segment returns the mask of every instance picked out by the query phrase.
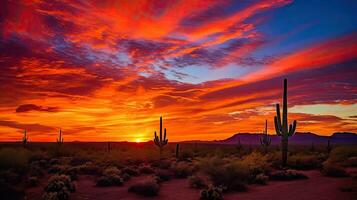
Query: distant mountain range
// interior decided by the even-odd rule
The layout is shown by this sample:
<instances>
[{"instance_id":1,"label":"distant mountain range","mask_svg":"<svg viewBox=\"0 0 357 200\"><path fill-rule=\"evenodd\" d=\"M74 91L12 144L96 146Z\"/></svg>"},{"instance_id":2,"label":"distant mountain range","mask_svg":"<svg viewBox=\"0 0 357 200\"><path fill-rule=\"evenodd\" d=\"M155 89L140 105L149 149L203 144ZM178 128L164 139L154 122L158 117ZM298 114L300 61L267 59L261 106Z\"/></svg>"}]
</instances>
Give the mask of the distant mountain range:
<instances>
[{"instance_id":1,"label":"distant mountain range","mask_svg":"<svg viewBox=\"0 0 357 200\"><path fill-rule=\"evenodd\" d=\"M338 132L334 133L330 136L321 136L314 133L308 132L298 132L289 138L289 144L296 145L310 145L313 143L317 145L322 144L327 144L328 139L333 144L357 144L357 134L348 132ZM237 144L238 140L240 140L241 144L248 144L255 145L260 144L260 139L263 134L255 133L238 133L228 138L223 140L207 141L186 141L189 143L195 143L193 142L202 143L228 144ZM280 144L281 138L276 135L269 135L272 139L272 145Z\"/></svg>"}]
</instances>

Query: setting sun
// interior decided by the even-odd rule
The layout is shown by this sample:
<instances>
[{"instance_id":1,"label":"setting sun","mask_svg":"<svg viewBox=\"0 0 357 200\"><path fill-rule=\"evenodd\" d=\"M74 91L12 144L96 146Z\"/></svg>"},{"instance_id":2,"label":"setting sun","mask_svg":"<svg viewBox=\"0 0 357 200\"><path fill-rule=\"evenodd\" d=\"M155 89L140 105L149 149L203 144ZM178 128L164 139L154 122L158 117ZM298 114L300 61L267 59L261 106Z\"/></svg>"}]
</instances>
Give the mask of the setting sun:
<instances>
[{"instance_id":1,"label":"setting sun","mask_svg":"<svg viewBox=\"0 0 357 200\"><path fill-rule=\"evenodd\" d=\"M137 143L138 143L142 142L141 138L138 138L134 141Z\"/></svg>"}]
</instances>

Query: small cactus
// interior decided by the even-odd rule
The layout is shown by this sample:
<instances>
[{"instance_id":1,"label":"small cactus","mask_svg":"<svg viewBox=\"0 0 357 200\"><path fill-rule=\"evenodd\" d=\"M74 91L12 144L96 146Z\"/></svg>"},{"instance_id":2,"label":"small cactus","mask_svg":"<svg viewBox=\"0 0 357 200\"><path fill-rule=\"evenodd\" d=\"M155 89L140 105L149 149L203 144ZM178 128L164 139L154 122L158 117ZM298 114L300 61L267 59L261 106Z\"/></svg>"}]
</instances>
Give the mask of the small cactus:
<instances>
[{"instance_id":1,"label":"small cactus","mask_svg":"<svg viewBox=\"0 0 357 200\"><path fill-rule=\"evenodd\" d=\"M240 138L238 138L238 142L237 142L236 146L235 146L239 154L240 152L241 154L241 150L243 149L243 147L241 143Z\"/></svg>"},{"instance_id":2,"label":"small cactus","mask_svg":"<svg viewBox=\"0 0 357 200\"><path fill-rule=\"evenodd\" d=\"M330 144L330 140L327 141L327 145L326 149L328 153L330 153L332 149L332 145Z\"/></svg>"},{"instance_id":3,"label":"small cactus","mask_svg":"<svg viewBox=\"0 0 357 200\"><path fill-rule=\"evenodd\" d=\"M25 129L24 131L22 140L23 144L23 147L26 148L26 145L28 141L27 131Z\"/></svg>"},{"instance_id":4,"label":"small cactus","mask_svg":"<svg viewBox=\"0 0 357 200\"><path fill-rule=\"evenodd\" d=\"M109 154L111 151L111 142L109 140L107 143L107 150Z\"/></svg>"},{"instance_id":5,"label":"small cactus","mask_svg":"<svg viewBox=\"0 0 357 200\"><path fill-rule=\"evenodd\" d=\"M260 142L264 149L264 152L267 153L268 149L268 145L269 147L271 143L271 139L268 134L267 127L267 119L265 125L265 131L264 129L261 139L260 137Z\"/></svg>"},{"instance_id":6,"label":"small cactus","mask_svg":"<svg viewBox=\"0 0 357 200\"><path fill-rule=\"evenodd\" d=\"M178 142L176 145L175 155L176 159L179 159L180 148L180 144Z\"/></svg>"},{"instance_id":7,"label":"small cactus","mask_svg":"<svg viewBox=\"0 0 357 200\"><path fill-rule=\"evenodd\" d=\"M168 139L166 139L166 128L164 128L164 135L162 129L163 129L162 122L162 117L160 117L160 136L157 136L156 130L154 133L154 141L155 145L159 147L160 157L161 158L162 158L162 154L163 148L168 142Z\"/></svg>"},{"instance_id":8,"label":"small cactus","mask_svg":"<svg viewBox=\"0 0 357 200\"><path fill-rule=\"evenodd\" d=\"M60 128L59 133L59 137L57 139L57 144L60 145L62 144L64 140L63 139L62 135L62 131Z\"/></svg>"},{"instance_id":9,"label":"small cactus","mask_svg":"<svg viewBox=\"0 0 357 200\"><path fill-rule=\"evenodd\" d=\"M280 110L280 105L276 103L276 111L277 115L274 117L275 129L278 136L281 136L282 159L282 166L285 167L287 163L288 149L288 138L293 135L294 135L296 129L296 125L297 123L295 119L292 124L288 125L288 113L287 106L288 108L287 101L287 79L284 79L284 83L283 104L283 110L282 117L281 119Z\"/></svg>"}]
</instances>

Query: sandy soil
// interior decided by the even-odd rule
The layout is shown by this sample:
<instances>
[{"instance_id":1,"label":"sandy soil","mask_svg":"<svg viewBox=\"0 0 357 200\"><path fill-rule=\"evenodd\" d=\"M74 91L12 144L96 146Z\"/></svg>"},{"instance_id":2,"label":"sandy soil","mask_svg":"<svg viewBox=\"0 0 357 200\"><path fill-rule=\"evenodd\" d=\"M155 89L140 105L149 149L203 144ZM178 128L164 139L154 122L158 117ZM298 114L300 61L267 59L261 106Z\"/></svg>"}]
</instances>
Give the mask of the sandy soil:
<instances>
[{"instance_id":1,"label":"sandy soil","mask_svg":"<svg viewBox=\"0 0 357 200\"><path fill-rule=\"evenodd\" d=\"M272 181L266 186L251 185L248 192L236 193L229 193L224 195L225 200L243 199L247 200L266 199L272 199L277 200L281 199L298 200L312 199L327 200L348 200L357 199L357 194L349 192L341 192L339 188L344 185L353 183L351 178L332 178L322 176L319 171L302 171L310 178L306 180L292 181L288 182L276 181ZM175 179L162 183L159 196L150 198L138 196L140 195L127 192L129 186L143 178L144 177L135 177L130 180L120 187L96 187L92 176L80 176L77 182L77 191L71 195L71 200L88 200L92 199L101 200L109 200L113 199L128 200L147 199L164 200L198 200L200 195L200 190L197 190L189 188L187 179ZM41 198L42 188L38 187L27 190L28 200L36 200Z\"/></svg>"}]
</instances>

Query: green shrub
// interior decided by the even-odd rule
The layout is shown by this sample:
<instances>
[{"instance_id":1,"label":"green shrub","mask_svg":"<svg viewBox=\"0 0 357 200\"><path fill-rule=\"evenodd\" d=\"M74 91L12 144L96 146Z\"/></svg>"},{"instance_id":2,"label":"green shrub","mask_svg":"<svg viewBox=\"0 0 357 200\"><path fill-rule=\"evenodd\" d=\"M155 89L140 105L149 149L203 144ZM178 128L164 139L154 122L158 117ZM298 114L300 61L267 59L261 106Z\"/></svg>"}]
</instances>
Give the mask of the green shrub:
<instances>
[{"instance_id":1,"label":"green shrub","mask_svg":"<svg viewBox=\"0 0 357 200\"><path fill-rule=\"evenodd\" d=\"M335 148L330 152L329 160L333 162L337 162L345 164L349 164L347 162L350 157L357 157L357 147L355 146L339 146Z\"/></svg>"},{"instance_id":2,"label":"green shrub","mask_svg":"<svg viewBox=\"0 0 357 200\"><path fill-rule=\"evenodd\" d=\"M213 186L209 187L209 188L202 191L200 196L200 200L223 200L223 193L222 195L223 190L219 187L211 187Z\"/></svg>"},{"instance_id":3,"label":"green shrub","mask_svg":"<svg viewBox=\"0 0 357 200\"><path fill-rule=\"evenodd\" d=\"M50 178L48 183L46 187L44 188L45 192L43 196L43 199L46 200L68 200L70 196L70 192L71 192L75 191L75 187L72 183L70 177L65 175L55 175Z\"/></svg>"},{"instance_id":4,"label":"green shrub","mask_svg":"<svg viewBox=\"0 0 357 200\"><path fill-rule=\"evenodd\" d=\"M252 152L243 158L242 163L243 166L249 170L249 174L252 176L254 176L261 173L268 173L270 170L270 166L267 160L268 160L267 156L260 154L262 153L256 152Z\"/></svg>"},{"instance_id":5,"label":"green shrub","mask_svg":"<svg viewBox=\"0 0 357 200\"><path fill-rule=\"evenodd\" d=\"M207 187L207 184L206 184L204 179L201 177L197 175L192 175L194 176L191 176L188 178L189 184L191 188L197 188L199 189Z\"/></svg>"},{"instance_id":6,"label":"green shrub","mask_svg":"<svg viewBox=\"0 0 357 200\"><path fill-rule=\"evenodd\" d=\"M279 171L272 172L270 175L270 179L275 180L287 181L294 180L305 179L309 178L305 175L294 170L277 170Z\"/></svg>"},{"instance_id":7,"label":"green shrub","mask_svg":"<svg viewBox=\"0 0 357 200\"><path fill-rule=\"evenodd\" d=\"M144 196L157 196L159 191L160 187L156 180L152 177L150 177L142 181L132 185L129 187L128 191L131 192Z\"/></svg>"},{"instance_id":8,"label":"green shrub","mask_svg":"<svg viewBox=\"0 0 357 200\"><path fill-rule=\"evenodd\" d=\"M348 176L348 175L344 168L340 165L331 161L328 160L324 162L323 165L322 173L327 176L334 177L344 177Z\"/></svg>"}]
</instances>

